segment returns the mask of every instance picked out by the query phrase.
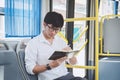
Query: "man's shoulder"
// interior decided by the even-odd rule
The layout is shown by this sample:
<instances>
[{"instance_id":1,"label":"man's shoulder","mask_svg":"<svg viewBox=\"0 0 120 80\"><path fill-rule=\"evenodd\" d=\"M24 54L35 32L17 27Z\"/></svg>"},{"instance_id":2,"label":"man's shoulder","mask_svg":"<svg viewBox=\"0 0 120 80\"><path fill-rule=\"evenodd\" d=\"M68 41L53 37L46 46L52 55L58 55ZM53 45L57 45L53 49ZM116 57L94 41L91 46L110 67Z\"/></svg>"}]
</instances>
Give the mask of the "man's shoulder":
<instances>
[{"instance_id":1,"label":"man's shoulder","mask_svg":"<svg viewBox=\"0 0 120 80\"><path fill-rule=\"evenodd\" d=\"M30 42L27 43L31 44L32 43L36 43L40 37L39 36L41 35L39 35L35 37L28 41Z\"/></svg>"},{"instance_id":2,"label":"man's shoulder","mask_svg":"<svg viewBox=\"0 0 120 80\"><path fill-rule=\"evenodd\" d=\"M58 35L57 36L56 34L55 39L63 40L61 39L63 38Z\"/></svg>"},{"instance_id":3,"label":"man's shoulder","mask_svg":"<svg viewBox=\"0 0 120 80\"><path fill-rule=\"evenodd\" d=\"M68 41L66 39L58 35L54 36L56 37L56 41L57 39L60 43L61 41L66 43Z\"/></svg>"}]
</instances>

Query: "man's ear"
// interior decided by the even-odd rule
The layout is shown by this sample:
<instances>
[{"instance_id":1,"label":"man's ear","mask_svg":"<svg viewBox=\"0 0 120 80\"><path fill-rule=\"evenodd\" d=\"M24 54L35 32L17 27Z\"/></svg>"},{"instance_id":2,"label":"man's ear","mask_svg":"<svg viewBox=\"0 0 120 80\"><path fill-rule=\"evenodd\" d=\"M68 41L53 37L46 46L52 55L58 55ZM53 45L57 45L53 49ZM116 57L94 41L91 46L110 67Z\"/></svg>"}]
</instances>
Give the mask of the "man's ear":
<instances>
[{"instance_id":1,"label":"man's ear","mask_svg":"<svg viewBox=\"0 0 120 80\"><path fill-rule=\"evenodd\" d=\"M43 28L45 29L47 25L44 21L43 24Z\"/></svg>"},{"instance_id":2,"label":"man's ear","mask_svg":"<svg viewBox=\"0 0 120 80\"><path fill-rule=\"evenodd\" d=\"M47 25L44 21L43 24L44 26L48 26Z\"/></svg>"}]
</instances>

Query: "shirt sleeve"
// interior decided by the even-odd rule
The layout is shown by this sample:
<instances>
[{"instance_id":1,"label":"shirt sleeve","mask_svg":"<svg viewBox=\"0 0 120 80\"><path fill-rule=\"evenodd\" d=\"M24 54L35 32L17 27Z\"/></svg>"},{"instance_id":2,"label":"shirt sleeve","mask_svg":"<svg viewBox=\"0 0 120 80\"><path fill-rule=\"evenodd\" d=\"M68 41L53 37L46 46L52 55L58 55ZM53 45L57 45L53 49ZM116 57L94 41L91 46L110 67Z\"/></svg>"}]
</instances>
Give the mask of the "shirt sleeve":
<instances>
[{"instance_id":1,"label":"shirt sleeve","mask_svg":"<svg viewBox=\"0 0 120 80\"><path fill-rule=\"evenodd\" d=\"M37 57L37 53L36 46L34 46L34 43L33 45L31 41L30 44L29 42L25 50L25 65L26 69L29 74L34 74L33 71L33 70L36 65Z\"/></svg>"}]
</instances>

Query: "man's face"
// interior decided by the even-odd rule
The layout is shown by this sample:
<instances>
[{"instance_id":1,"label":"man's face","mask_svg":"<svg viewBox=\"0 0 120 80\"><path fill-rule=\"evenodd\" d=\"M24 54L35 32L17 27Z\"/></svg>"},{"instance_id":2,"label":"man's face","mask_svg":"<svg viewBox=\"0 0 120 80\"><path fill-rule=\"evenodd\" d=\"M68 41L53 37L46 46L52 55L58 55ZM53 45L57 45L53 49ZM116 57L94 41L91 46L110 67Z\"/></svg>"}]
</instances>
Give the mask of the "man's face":
<instances>
[{"instance_id":1,"label":"man's face","mask_svg":"<svg viewBox=\"0 0 120 80\"><path fill-rule=\"evenodd\" d=\"M53 24L46 24L46 29L45 27L47 34L46 32L47 36L47 37L51 38L55 38L54 37L61 29L62 28L58 28L51 25Z\"/></svg>"}]
</instances>

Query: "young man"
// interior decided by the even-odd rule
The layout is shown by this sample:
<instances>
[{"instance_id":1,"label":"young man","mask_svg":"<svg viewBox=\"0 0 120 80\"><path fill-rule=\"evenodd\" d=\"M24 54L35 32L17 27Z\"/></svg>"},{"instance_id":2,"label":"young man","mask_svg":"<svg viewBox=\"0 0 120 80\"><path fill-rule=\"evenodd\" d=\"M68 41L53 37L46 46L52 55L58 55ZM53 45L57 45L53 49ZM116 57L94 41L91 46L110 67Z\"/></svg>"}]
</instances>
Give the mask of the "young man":
<instances>
[{"instance_id":1,"label":"young man","mask_svg":"<svg viewBox=\"0 0 120 80\"><path fill-rule=\"evenodd\" d=\"M39 36L36 37L29 41L25 50L25 59L26 69L28 73L33 74L38 74L38 80L86 80L84 79L79 77L75 77L70 73L68 72L66 67L65 66L65 61L67 61L71 64L75 64L77 60L76 59L74 56L68 60L67 57L63 57L56 60L48 60L48 58L52 55L55 50L69 50L71 49L60 37L56 35L61 29L62 28L64 23L63 16L60 14L56 12L48 12L45 17L43 25L44 29Z\"/></svg>"}]
</instances>

